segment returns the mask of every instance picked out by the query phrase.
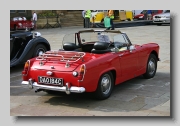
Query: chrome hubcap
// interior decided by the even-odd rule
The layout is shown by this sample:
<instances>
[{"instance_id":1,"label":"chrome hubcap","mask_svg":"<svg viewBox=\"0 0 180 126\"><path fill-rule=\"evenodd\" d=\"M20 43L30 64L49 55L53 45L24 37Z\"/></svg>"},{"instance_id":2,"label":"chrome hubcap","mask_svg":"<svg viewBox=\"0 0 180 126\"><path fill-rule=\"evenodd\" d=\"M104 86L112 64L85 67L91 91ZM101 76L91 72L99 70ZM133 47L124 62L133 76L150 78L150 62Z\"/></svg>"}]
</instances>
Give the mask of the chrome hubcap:
<instances>
[{"instance_id":1,"label":"chrome hubcap","mask_svg":"<svg viewBox=\"0 0 180 126\"><path fill-rule=\"evenodd\" d=\"M156 67L155 69L156 64L155 66L155 60L153 59L151 59L148 64L148 68L149 74L153 75L152 74L155 72Z\"/></svg>"},{"instance_id":2,"label":"chrome hubcap","mask_svg":"<svg viewBox=\"0 0 180 126\"><path fill-rule=\"evenodd\" d=\"M101 81L101 85L102 93L104 94L108 94L110 90L111 86L111 79L109 75L107 74L105 74L102 79Z\"/></svg>"}]
</instances>

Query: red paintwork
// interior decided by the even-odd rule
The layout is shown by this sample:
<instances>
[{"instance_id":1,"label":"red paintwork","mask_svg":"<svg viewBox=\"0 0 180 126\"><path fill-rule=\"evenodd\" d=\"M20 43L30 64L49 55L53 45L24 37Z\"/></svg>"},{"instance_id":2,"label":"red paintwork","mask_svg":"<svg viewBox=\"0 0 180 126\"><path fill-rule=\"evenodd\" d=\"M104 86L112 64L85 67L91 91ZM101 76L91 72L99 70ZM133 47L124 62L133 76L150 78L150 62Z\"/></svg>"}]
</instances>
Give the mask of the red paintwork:
<instances>
[{"instance_id":1,"label":"red paintwork","mask_svg":"<svg viewBox=\"0 0 180 126\"><path fill-rule=\"evenodd\" d=\"M26 27L29 29L33 29L34 27L33 23L34 24L31 20L23 20L25 19L19 20L12 20L15 18L20 18L18 17L14 17L14 18L10 20L10 29L15 29L16 26L16 29L26 29ZM19 23L21 24L23 25L19 25Z\"/></svg>"},{"instance_id":2,"label":"red paintwork","mask_svg":"<svg viewBox=\"0 0 180 126\"><path fill-rule=\"evenodd\" d=\"M39 66L40 60L36 60L36 58L30 59L30 68L28 72L27 76L23 76L23 80L26 81L30 78L34 79L35 82L38 82L38 76L49 76L45 74L49 70L53 71L53 75L50 76L52 77L59 78L63 78L63 84L65 85L66 82L69 82L72 86L83 87L86 89L86 92L92 92L96 90L100 76L104 73L111 70L115 79L115 85L120 84L120 83L130 79L138 76L144 74L146 70L147 62L149 56L152 52L156 53L158 58L159 52L159 45L155 43L147 43L149 44L139 45L135 45L136 49L132 53L128 50L127 50L120 52L115 53L109 52L110 53L101 54L85 53L85 54L82 59L78 60L77 62L71 63L69 68L65 68L65 66L66 62L61 62L58 58L54 58L54 60L51 58L44 60L44 64L43 66ZM85 72L84 77L82 81L79 81L79 77L74 77L72 74L73 71L79 71L82 64L84 64L86 68L85 67ZM69 56L71 57L78 53L77 52L59 51L58 50L59 55L64 55L65 57ZM50 69L50 66L54 66L54 69ZM53 53L51 51L47 53ZM121 57L118 55L122 55Z\"/></svg>"},{"instance_id":3,"label":"red paintwork","mask_svg":"<svg viewBox=\"0 0 180 126\"><path fill-rule=\"evenodd\" d=\"M134 18L135 19L142 20L146 20L144 18L144 14L137 14L139 15L135 15ZM163 13L163 10L158 10L157 13L152 13L152 17L157 14ZM143 18L138 18L142 16L143 16ZM151 18L151 20L152 20L152 19Z\"/></svg>"}]
</instances>

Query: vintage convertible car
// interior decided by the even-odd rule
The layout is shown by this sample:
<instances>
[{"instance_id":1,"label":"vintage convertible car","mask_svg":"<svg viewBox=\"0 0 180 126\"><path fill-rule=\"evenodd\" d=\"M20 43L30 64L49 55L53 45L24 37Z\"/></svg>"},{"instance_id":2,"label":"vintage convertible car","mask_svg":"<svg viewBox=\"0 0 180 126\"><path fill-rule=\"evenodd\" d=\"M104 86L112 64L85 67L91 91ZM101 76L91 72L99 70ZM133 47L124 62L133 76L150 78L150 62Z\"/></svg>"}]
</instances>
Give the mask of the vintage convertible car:
<instances>
[{"instance_id":1,"label":"vintage convertible car","mask_svg":"<svg viewBox=\"0 0 180 126\"><path fill-rule=\"evenodd\" d=\"M15 66L19 64L25 63L28 59L35 57L45 52L50 50L50 45L48 41L44 38L40 36L42 35L38 32L36 32L32 33L31 31L17 30L19 31L10 31L10 67Z\"/></svg>"},{"instance_id":2,"label":"vintage convertible car","mask_svg":"<svg viewBox=\"0 0 180 126\"><path fill-rule=\"evenodd\" d=\"M10 29L13 30L25 29L32 30L34 29L34 24L31 20L27 20L26 17L13 17L10 21Z\"/></svg>"},{"instance_id":3,"label":"vintage convertible car","mask_svg":"<svg viewBox=\"0 0 180 126\"><path fill-rule=\"evenodd\" d=\"M23 80L21 84L32 89L35 89L35 92L44 91L48 92L55 91L66 92L67 94L74 93L92 92L98 99L104 99L108 98L111 94L114 86L119 84L125 81L141 75L144 75L145 78L151 78L155 76L157 67L157 61L159 61L159 45L155 43L150 43L142 45L136 45L132 44L126 33L122 33L121 31L111 30L86 30L84 31L80 31L74 34L69 34L64 37L62 45L62 49L55 51L49 51L35 58L31 59L27 61L22 72L22 76Z\"/></svg>"}]
</instances>

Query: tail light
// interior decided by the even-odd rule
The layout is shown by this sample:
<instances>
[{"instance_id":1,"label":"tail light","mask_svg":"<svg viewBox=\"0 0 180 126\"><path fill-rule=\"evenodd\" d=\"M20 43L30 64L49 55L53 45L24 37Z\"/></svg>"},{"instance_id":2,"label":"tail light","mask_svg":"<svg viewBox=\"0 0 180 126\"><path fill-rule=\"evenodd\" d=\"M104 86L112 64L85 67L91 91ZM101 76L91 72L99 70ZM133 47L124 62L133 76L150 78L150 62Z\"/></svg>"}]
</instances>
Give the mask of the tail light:
<instances>
[{"instance_id":1,"label":"tail light","mask_svg":"<svg viewBox=\"0 0 180 126\"><path fill-rule=\"evenodd\" d=\"M82 81L84 78L85 72L85 68L86 70L84 63L80 68L79 73L79 77L78 75L79 81Z\"/></svg>"},{"instance_id":2,"label":"tail light","mask_svg":"<svg viewBox=\"0 0 180 126\"><path fill-rule=\"evenodd\" d=\"M30 65L30 61L29 60L25 63L24 67L24 71L23 69L22 74L23 76L27 76L29 69Z\"/></svg>"}]
</instances>

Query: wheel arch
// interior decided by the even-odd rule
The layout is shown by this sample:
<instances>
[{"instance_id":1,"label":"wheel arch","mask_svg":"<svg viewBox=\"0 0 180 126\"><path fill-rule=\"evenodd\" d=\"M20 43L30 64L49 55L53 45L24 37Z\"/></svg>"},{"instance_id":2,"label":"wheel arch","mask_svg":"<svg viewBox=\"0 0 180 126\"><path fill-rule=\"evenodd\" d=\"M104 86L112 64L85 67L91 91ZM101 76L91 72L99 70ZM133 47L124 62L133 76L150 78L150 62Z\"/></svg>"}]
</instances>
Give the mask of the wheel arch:
<instances>
[{"instance_id":1,"label":"wheel arch","mask_svg":"<svg viewBox=\"0 0 180 126\"><path fill-rule=\"evenodd\" d=\"M109 71L112 73L114 80L114 84L115 86L116 78L116 71L114 69Z\"/></svg>"},{"instance_id":2,"label":"wheel arch","mask_svg":"<svg viewBox=\"0 0 180 126\"><path fill-rule=\"evenodd\" d=\"M158 62L159 60L158 53L154 50L152 51L151 52L149 55L150 56L152 54L154 54L156 57Z\"/></svg>"},{"instance_id":3,"label":"wheel arch","mask_svg":"<svg viewBox=\"0 0 180 126\"><path fill-rule=\"evenodd\" d=\"M39 42L35 44L31 47L30 51L31 53L30 52L30 57L33 58L33 53L38 45L44 45L46 48L48 52L50 49L51 49L49 44L44 42Z\"/></svg>"},{"instance_id":4,"label":"wheel arch","mask_svg":"<svg viewBox=\"0 0 180 126\"><path fill-rule=\"evenodd\" d=\"M49 45L49 44L46 43L41 41L41 42L36 43L36 44L33 48L34 51L35 49L35 47L42 44L43 45L48 49L46 50L50 50L51 49Z\"/></svg>"},{"instance_id":5,"label":"wheel arch","mask_svg":"<svg viewBox=\"0 0 180 126\"><path fill-rule=\"evenodd\" d=\"M105 71L103 71L100 75L98 81L98 83L96 89L94 93L94 96L98 99L103 100L108 98L108 96L109 98L113 90L114 85L115 87L115 83L116 71L113 69ZM101 86L102 86L102 80L100 79L104 78L105 73L106 75L107 73L109 77L113 77L111 78L111 82L109 83L110 82L106 82L110 84L107 85L110 85L108 87L104 86L105 88L105 90L103 90Z\"/></svg>"},{"instance_id":6,"label":"wheel arch","mask_svg":"<svg viewBox=\"0 0 180 126\"><path fill-rule=\"evenodd\" d=\"M97 84L99 81L100 77L104 74L108 72L111 72L113 76L114 81L114 85L115 85L116 77L116 70L111 68L112 69L107 69L101 72L98 77L98 81ZM99 85L96 85L96 90L98 86Z\"/></svg>"},{"instance_id":7,"label":"wheel arch","mask_svg":"<svg viewBox=\"0 0 180 126\"><path fill-rule=\"evenodd\" d=\"M152 51L149 55L147 62L146 69L145 73L143 74L144 78L149 79L154 77L156 73L157 69L157 61L159 60L158 55L156 51Z\"/></svg>"},{"instance_id":8,"label":"wheel arch","mask_svg":"<svg viewBox=\"0 0 180 126\"><path fill-rule=\"evenodd\" d=\"M37 45L41 44L45 45L45 46L47 49L47 51L51 49L49 42L45 39L41 37L40 39L35 38L29 41L24 50L22 54L22 61L20 62L24 62L28 59L33 58L33 53Z\"/></svg>"}]
</instances>

